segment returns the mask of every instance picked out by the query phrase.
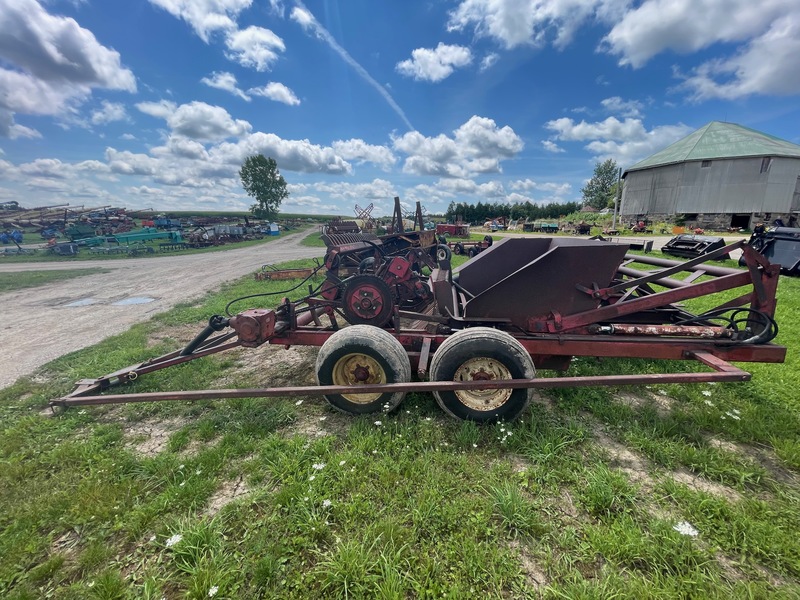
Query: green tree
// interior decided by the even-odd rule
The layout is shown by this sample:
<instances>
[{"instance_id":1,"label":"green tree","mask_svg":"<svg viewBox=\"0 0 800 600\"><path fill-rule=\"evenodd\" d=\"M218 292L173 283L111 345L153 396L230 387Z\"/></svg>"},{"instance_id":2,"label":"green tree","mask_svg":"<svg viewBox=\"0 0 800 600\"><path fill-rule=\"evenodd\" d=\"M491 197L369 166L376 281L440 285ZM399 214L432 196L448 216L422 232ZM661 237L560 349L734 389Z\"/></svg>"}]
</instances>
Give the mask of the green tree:
<instances>
[{"instance_id":1,"label":"green tree","mask_svg":"<svg viewBox=\"0 0 800 600\"><path fill-rule=\"evenodd\" d=\"M609 159L601 163L596 163L593 176L581 190L584 204L588 205L599 210L606 208L609 204L609 200L613 200L613 194L616 188L618 173L618 165L613 159Z\"/></svg>"},{"instance_id":2,"label":"green tree","mask_svg":"<svg viewBox=\"0 0 800 600\"><path fill-rule=\"evenodd\" d=\"M255 199L256 203L251 206L250 211L257 219L271 220L277 213L282 201L289 196L286 181L280 173L275 160L258 154L246 158L239 172L243 188L249 196Z\"/></svg>"}]
</instances>

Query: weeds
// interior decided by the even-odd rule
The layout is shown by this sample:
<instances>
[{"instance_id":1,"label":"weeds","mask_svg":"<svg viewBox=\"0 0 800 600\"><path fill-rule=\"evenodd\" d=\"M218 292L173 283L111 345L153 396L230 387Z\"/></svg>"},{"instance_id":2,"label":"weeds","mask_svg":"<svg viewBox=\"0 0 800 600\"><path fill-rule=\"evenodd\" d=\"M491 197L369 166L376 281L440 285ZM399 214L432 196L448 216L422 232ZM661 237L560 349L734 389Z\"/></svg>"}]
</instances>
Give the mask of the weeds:
<instances>
[{"instance_id":1,"label":"weeds","mask_svg":"<svg viewBox=\"0 0 800 600\"><path fill-rule=\"evenodd\" d=\"M285 282L255 282L248 279L133 328L129 333L50 363L42 373L0 391L0 596L7 598L436 598L661 598L798 597L800 512L798 371L795 343L800 329L791 317L800 309L800 286L796 280L782 279L779 305L782 342L791 345L787 365L750 365L755 376L749 384L644 387L625 391L589 388L554 390L537 399L518 421L482 427L445 418L429 395L411 393L394 413L355 417L334 412L318 399L240 400L76 409L52 416L39 413L74 380L115 370L186 343L178 333L202 327L209 314L222 312L230 298L291 287ZM261 385L284 366L288 377L310 376L314 357L285 368L279 355L263 352L253 361L236 354L215 356L144 377L127 388L134 391ZM695 367L635 360L581 359L571 367L579 375L657 372ZM225 505L225 493L235 483L247 492ZM272 306L268 298L248 301L248 305Z\"/></svg>"}]
</instances>

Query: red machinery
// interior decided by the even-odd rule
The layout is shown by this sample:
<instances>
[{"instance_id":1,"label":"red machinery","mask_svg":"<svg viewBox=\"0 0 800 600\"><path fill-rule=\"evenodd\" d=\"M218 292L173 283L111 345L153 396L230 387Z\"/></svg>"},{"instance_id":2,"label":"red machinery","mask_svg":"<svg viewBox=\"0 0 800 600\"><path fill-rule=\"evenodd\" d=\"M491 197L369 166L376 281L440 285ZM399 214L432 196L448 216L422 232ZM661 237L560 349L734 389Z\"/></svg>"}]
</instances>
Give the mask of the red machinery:
<instances>
[{"instance_id":1,"label":"red machinery","mask_svg":"<svg viewBox=\"0 0 800 600\"><path fill-rule=\"evenodd\" d=\"M328 252L326 280L300 301L283 300L275 309L255 308L230 317L212 316L208 326L186 348L96 379L80 381L73 393L50 404L65 405L217 398L322 395L338 409L357 414L396 408L407 391L432 391L441 407L452 416L479 421L514 418L526 407L534 388L749 380L751 375L728 362L784 362L786 348L770 342L778 332L774 317L779 268L741 241L686 262L626 254L628 246L574 238L510 238L497 242L460 267L452 270L447 259L432 265L429 248L411 243L391 249L373 241L353 242L350 247ZM264 344L320 346L316 367L319 386L104 395L98 393L147 373L239 346L255 348ZM697 361L710 369L704 372L580 377L536 378L536 369L566 370L574 356L623 357ZM738 248L743 251L745 269L726 268L707 263ZM347 257L363 264L365 254L373 260L353 276L338 270ZM681 303L700 298L712 308L693 312ZM717 300L720 292L740 289ZM420 380L412 382L412 370ZM434 268L425 276L426 265Z\"/></svg>"}]
</instances>

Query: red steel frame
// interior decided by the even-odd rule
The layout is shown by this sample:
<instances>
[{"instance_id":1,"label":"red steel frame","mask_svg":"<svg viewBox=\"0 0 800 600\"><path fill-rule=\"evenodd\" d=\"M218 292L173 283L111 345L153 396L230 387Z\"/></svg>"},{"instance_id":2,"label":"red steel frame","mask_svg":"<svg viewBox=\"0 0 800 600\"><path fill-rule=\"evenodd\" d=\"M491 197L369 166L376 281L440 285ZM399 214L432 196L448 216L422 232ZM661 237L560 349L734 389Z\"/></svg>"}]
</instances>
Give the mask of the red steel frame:
<instances>
[{"instance_id":1,"label":"red steel frame","mask_svg":"<svg viewBox=\"0 0 800 600\"><path fill-rule=\"evenodd\" d=\"M773 317L780 265L773 265L742 241L684 263L627 254L626 260L666 267L651 273L642 273L623 266L620 271L641 275L600 289L580 290L608 304L592 310L563 317L555 312L542 319L529 319L528 332L513 331L500 319L495 325L512 333L531 355L538 366L565 368L573 356L619 357L698 361L709 368L709 372L548 378L462 382L442 381L349 386L313 386L104 395L97 394L115 385L135 380L141 375L239 346L254 347L262 344L320 346L338 329L333 304L315 297L294 304L286 300L277 311L257 309L243 312L229 320L236 333L224 333L190 346L191 352L178 351L126 368L97 379L79 381L71 394L52 401L51 406L222 398L296 396L405 391L423 392L466 389L534 388L635 385L658 383L694 383L718 381L748 381L751 375L728 362L784 362L787 348L773 343L745 344L720 338L721 328L709 326L682 327L671 325L618 326L623 337L597 335L597 324L690 299L750 285L753 289L715 308L731 308L746 305ZM387 330L404 346L421 379L425 377L429 358L448 335L429 332L418 325ZM742 249L747 268L743 270L704 264L735 249ZM444 317L402 312L395 307L395 323L400 323L400 317L416 318L418 322L447 323ZM669 276L688 270L691 276L677 281ZM319 321L323 314L329 318L332 326L325 329ZM694 283L701 274L715 277L711 280ZM669 288L663 292L652 290L651 283ZM647 289L646 295L633 296L633 290Z\"/></svg>"}]
</instances>

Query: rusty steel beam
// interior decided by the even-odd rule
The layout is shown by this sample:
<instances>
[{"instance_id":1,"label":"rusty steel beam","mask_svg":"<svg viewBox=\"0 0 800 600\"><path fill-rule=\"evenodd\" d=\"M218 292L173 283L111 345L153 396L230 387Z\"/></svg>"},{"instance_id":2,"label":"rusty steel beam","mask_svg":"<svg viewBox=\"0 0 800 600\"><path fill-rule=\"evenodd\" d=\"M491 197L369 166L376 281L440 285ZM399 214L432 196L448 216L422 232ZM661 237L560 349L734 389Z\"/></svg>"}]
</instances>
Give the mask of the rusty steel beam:
<instances>
[{"instance_id":1,"label":"rusty steel beam","mask_svg":"<svg viewBox=\"0 0 800 600\"><path fill-rule=\"evenodd\" d=\"M397 383L391 384L343 386L306 386L271 388L230 389L123 394L96 396L65 397L51 401L49 405L62 407L82 405L116 404L145 402L274 397L315 396L334 394L401 392L425 392L459 390L515 389L524 388L551 389L555 388L661 384L680 383L729 382L749 381L751 377L749 373L716 358L698 352L691 357L714 369L713 372L598 376L560 377L540 379L520 379L460 382L450 381Z\"/></svg>"}]
</instances>

